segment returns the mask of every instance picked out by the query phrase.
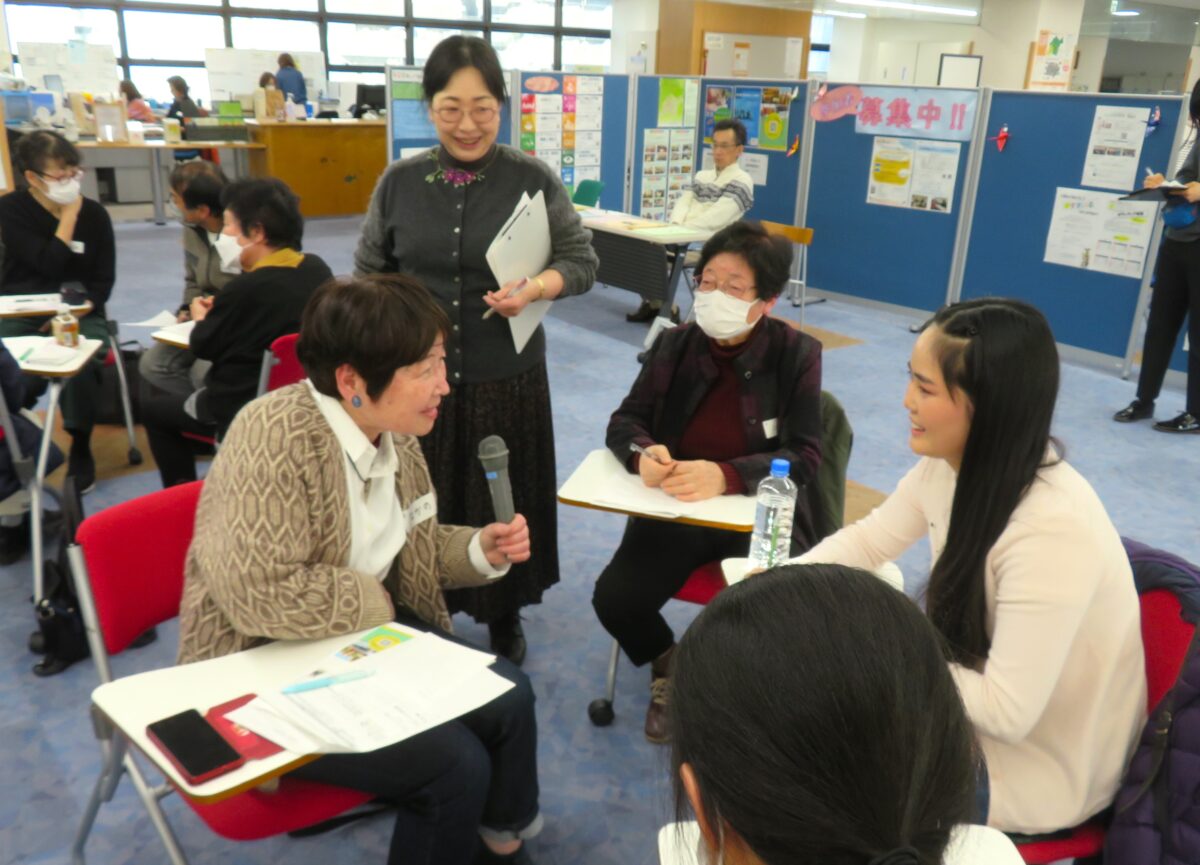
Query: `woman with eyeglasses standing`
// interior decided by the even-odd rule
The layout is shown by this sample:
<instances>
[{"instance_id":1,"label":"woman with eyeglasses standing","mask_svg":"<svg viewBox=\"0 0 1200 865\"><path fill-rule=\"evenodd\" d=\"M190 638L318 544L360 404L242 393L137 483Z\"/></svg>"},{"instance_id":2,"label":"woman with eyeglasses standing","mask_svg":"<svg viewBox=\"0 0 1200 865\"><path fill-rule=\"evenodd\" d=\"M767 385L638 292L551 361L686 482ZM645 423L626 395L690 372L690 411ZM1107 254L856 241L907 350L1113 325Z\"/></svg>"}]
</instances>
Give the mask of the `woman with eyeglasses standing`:
<instances>
[{"instance_id":1,"label":"woman with eyeglasses standing","mask_svg":"<svg viewBox=\"0 0 1200 865\"><path fill-rule=\"evenodd\" d=\"M515 508L529 519L532 550L530 562L514 567L502 584L446 593L451 612L461 610L489 626L492 649L519 664L526 652L518 611L522 606L540 602L544 590L558 581L554 439L543 330L539 328L521 353L515 350L508 321L532 302L583 293L592 286L598 261L585 231L557 174L542 162L496 141L507 92L503 73L493 48L480 38L455 35L437 44L425 66L422 87L440 144L430 150L392 165L382 176L374 193L354 260L357 274L401 272L415 276L429 289L450 318L446 360L452 393L443 400L439 424L421 442L436 487L440 521L450 524L491 523L492 505L476 452L481 439L497 434L507 442ZM497 285L484 254L510 216L524 192L532 197L541 191L545 198L551 234L552 259L544 270L503 286Z\"/></svg>"},{"instance_id":2,"label":"woman with eyeglasses standing","mask_svg":"<svg viewBox=\"0 0 1200 865\"><path fill-rule=\"evenodd\" d=\"M80 336L101 340L107 340L105 308L115 281L115 243L111 219L102 205L81 195L81 153L60 135L47 131L37 131L21 136L14 149L15 168L20 179L20 189L0 198L0 239L3 243L3 263L0 278L0 294L55 293L70 284L94 305L90 313L80 316ZM104 352L100 352L84 369L65 384L61 400L64 427L72 437L68 467L81 493L94 487L95 468L90 446ZM38 334L50 318L11 318L0 320L0 337ZM40 379L34 389L45 390L45 379Z\"/></svg>"}]
</instances>

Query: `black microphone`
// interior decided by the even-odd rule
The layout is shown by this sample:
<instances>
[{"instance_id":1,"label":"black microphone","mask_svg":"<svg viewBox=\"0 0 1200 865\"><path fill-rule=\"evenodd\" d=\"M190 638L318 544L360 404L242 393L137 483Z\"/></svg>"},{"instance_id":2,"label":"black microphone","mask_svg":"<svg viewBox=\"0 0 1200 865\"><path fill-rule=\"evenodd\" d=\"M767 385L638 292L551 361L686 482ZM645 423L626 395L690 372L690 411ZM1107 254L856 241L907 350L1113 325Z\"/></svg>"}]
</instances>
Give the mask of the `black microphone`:
<instances>
[{"instance_id":1,"label":"black microphone","mask_svg":"<svg viewBox=\"0 0 1200 865\"><path fill-rule=\"evenodd\" d=\"M495 434L483 439L479 444L478 455L483 467L493 505L496 522L510 523L515 517L511 486L508 471L508 449L503 439Z\"/></svg>"}]
</instances>

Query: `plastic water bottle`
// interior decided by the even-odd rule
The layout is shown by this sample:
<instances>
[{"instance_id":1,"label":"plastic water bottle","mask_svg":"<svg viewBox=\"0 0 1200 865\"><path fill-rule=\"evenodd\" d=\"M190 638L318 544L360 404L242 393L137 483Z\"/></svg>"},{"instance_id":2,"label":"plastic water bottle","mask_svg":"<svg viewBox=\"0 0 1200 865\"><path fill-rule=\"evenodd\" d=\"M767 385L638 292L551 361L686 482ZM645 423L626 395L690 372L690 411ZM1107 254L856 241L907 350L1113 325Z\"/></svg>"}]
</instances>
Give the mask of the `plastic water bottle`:
<instances>
[{"instance_id":1,"label":"plastic water bottle","mask_svg":"<svg viewBox=\"0 0 1200 865\"><path fill-rule=\"evenodd\" d=\"M783 459L774 459L771 465L770 476L762 480L758 486L755 526L750 545L750 557L755 568L767 569L789 558L792 536L792 526L799 487L789 479L790 463Z\"/></svg>"}]
</instances>

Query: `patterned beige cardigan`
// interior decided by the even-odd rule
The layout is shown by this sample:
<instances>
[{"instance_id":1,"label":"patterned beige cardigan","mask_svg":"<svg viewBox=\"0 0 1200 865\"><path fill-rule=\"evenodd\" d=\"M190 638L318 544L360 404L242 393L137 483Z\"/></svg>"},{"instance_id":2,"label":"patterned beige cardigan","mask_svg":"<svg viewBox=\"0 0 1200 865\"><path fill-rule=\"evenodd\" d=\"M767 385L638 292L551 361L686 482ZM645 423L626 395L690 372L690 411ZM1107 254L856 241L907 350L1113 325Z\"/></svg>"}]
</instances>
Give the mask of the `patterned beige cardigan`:
<instances>
[{"instance_id":1,"label":"patterned beige cardigan","mask_svg":"<svg viewBox=\"0 0 1200 865\"><path fill-rule=\"evenodd\" d=\"M314 639L350 633L389 621L391 612L386 594L428 623L449 631L452 627L441 590L482 584L488 581L470 563L467 547L475 529L439 525L435 516L409 527L405 543L385 581L347 568L351 542L345 461L342 449L304 383L284 388L248 404L236 417L207 476L197 513L194 538L188 553L181 613L179 664L225 655L278 639ZM403 510L433 490L428 471L416 437L393 436L399 462L395 483Z\"/></svg>"}]
</instances>

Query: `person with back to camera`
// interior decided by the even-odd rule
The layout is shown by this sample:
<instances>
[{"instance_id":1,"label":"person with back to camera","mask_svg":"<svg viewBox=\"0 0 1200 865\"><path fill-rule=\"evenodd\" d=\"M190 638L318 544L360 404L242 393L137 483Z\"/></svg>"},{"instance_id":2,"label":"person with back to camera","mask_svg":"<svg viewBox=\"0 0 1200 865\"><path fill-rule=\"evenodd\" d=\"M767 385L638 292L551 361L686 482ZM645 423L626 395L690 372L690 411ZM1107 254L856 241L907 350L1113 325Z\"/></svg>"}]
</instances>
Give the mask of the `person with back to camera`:
<instances>
[{"instance_id":1,"label":"person with back to camera","mask_svg":"<svg viewBox=\"0 0 1200 865\"><path fill-rule=\"evenodd\" d=\"M273 179L241 179L226 186L220 198L224 207L224 233L232 237L239 248L239 261L243 272L228 283L216 297L195 297L188 310L196 324L190 335L190 352L197 358L211 363L202 386L187 394L165 391L143 403L143 422L164 487L196 480L196 442L183 434L221 437L239 410L256 396L263 356L275 339L298 331L304 306L317 287L333 276L329 268L317 255L301 253L303 222L297 198L282 180Z\"/></svg>"},{"instance_id":2,"label":"person with back to camera","mask_svg":"<svg viewBox=\"0 0 1200 865\"><path fill-rule=\"evenodd\" d=\"M252 402L236 417L208 474L197 510L195 537L188 552L181 612L179 663L221 656L275 640L313 640L353 633L393 621L449 638L452 625L443 594L447 588L501 580L511 565L530 558L529 532L523 516L477 529L441 524L430 501L433 489L417 439L432 430L447 392L445 349L451 323L417 281L400 274L328 281L316 291L305 310L297 351L308 378ZM499 657L491 669L514 684L507 692L463 716L393 745L368 753L323 755L293 773L302 778L369 792L398 808L387 860L390 865L459 865L531 862L523 842L540 831L536 722L533 689L520 669Z\"/></svg>"},{"instance_id":3,"label":"person with back to camera","mask_svg":"<svg viewBox=\"0 0 1200 865\"><path fill-rule=\"evenodd\" d=\"M1160 392L1185 317L1189 322L1189 344L1185 411L1170 420L1156 422L1152 428L1162 432L1200 434L1200 147L1194 144L1175 176L1175 181L1185 185L1184 189L1172 192L1173 199L1162 211L1166 227L1158 257L1144 343L1136 399L1114 415L1114 420L1126 423L1153 417L1155 402ZM1189 107L1193 136L1200 133L1200 84L1199 80L1192 91ZM1144 186L1151 188L1160 186L1166 181L1162 173L1145 177Z\"/></svg>"},{"instance_id":4,"label":"person with back to camera","mask_svg":"<svg viewBox=\"0 0 1200 865\"><path fill-rule=\"evenodd\" d=\"M7 294L56 293L69 284L81 285L84 295L93 305L91 312L79 316L80 337L108 342L106 306L114 286L116 271L116 249L111 219L101 203L81 196L81 157L76 147L56 133L39 130L21 136L12 155L22 187L0 198L0 230L4 251L0 292ZM61 400L63 426L71 436L67 474L76 478L76 487L81 493L90 491L95 485L95 465L90 445L99 394L104 351L98 351L91 362L64 384ZM48 318L9 318L0 320L0 337L40 334ZM31 395L44 392L47 381L38 378L27 383Z\"/></svg>"},{"instance_id":5,"label":"person with back to camera","mask_svg":"<svg viewBox=\"0 0 1200 865\"><path fill-rule=\"evenodd\" d=\"M509 468L515 507L530 519L534 548L530 563L515 569L501 584L452 592L447 599L452 610L462 610L488 625L492 649L519 664L527 649L518 609L541 601L544 590L559 582L555 448L544 331L540 326L520 353L516 351L508 321L532 302L583 293L593 285L597 263L590 241L558 175L541 161L497 142L503 104L507 101L505 77L493 48L480 38L455 35L436 45L424 68L422 88L440 142L435 148L389 166L373 193L355 257L355 273L405 272L419 278L452 320L447 349L450 385L455 388L443 404L443 421L421 442L436 486L440 519L451 524L485 523L493 514L487 483L476 456L480 440L494 434L504 439L510 452ZM543 271L498 287L484 255L524 194L544 195L550 231L551 261Z\"/></svg>"},{"instance_id":6,"label":"person with back to camera","mask_svg":"<svg viewBox=\"0 0 1200 865\"><path fill-rule=\"evenodd\" d=\"M258 83L259 88L276 88L278 87L276 75L269 71L264 71L260 76Z\"/></svg>"},{"instance_id":7,"label":"person with back to camera","mask_svg":"<svg viewBox=\"0 0 1200 865\"><path fill-rule=\"evenodd\" d=\"M131 80L122 80L118 88L127 101L127 119L148 123L155 123L159 120Z\"/></svg>"},{"instance_id":8,"label":"person with back to camera","mask_svg":"<svg viewBox=\"0 0 1200 865\"><path fill-rule=\"evenodd\" d=\"M183 226L184 286L182 301L176 312L178 323L191 320L190 307L193 300L200 297L211 298L241 272L240 248L235 237L223 233L224 211L221 196L228 182L217 164L201 160L178 164L170 175L171 202ZM201 386L211 364L207 361L198 361L190 350L156 341L142 356L138 364L142 384L160 390L187 396Z\"/></svg>"},{"instance_id":9,"label":"person with back to camera","mask_svg":"<svg viewBox=\"0 0 1200 865\"><path fill-rule=\"evenodd\" d=\"M292 57L289 53L281 53L277 60L279 68L275 74L275 81L277 88L281 90L287 100L303 105L307 103L307 92L303 74L298 70Z\"/></svg>"},{"instance_id":10,"label":"person with back to camera","mask_svg":"<svg viewBox=\"0 0 1200 865\"><path fill-rule=\"evenodd\" d=\"M988 783L987 824L1006 831L1034 834L1074 827L1110 806L1145 719L1146 684L1138 599L1128 559L1117 532L1092 487L1062 457L1062 448L1049 434L1059 383L1059 361L1053 335L1042 313L1023 301L984 298L946 306L927 322L912 351L904 406L910 418L909 447L922 458L874 512L826 539L795 561L837 563L871 570L890 561L922 537L929 536L933 563L926 594L928 616L950 645L951 671L981 743Z\"/></svg>"},{"instance_id":11,"label":"person with back to camera","mask_svg":"<svg viewBox=\"0 0 1200 865\"><path fill-rule=\"evenodd\" d=\"M696 321L662 333L651 349L630 392L610 418L605 442L617 459L646 484L684 501L697 501L722 495L753 494L775 458L787 460L798 488L814 481L821 458L821 345L816 339L769 315L790 274L792 250L786 239L770 237L758 224L738 222L714 234L704 246L697 266ZM636 666L651 664L651 697L645 721L645 736L655 744L667 741L668 689L674 634L659 610L684 585L693 570L716 559L747 554L748 534L644 518L630 519L619 548L596 582L592 602L598 618ZM809 548L817 537L806 497L800 496L793 525L794 552ZM631 443L646 449L647 457L631 451Z\"/></svg>"},{"instance_id":12,"label":"person with back to camera","mask_svg":"<svg viewBox=\"0 0 1200 865\"><path fill-rule=\"evenodd\" d=\"M678 818L693 814L698 821L667 828L665 840L677 846L672 865L700 862L751 865L1022 865L1021 855L1000 831L977 825L977 755L973 732L948 667L940 636L914 603L869 573L835 565L782 566L723 592L699 614L680 642L672 686L673 776ZM695 860L684 845L698 847Z\"/></svg>"}]
</instances>

